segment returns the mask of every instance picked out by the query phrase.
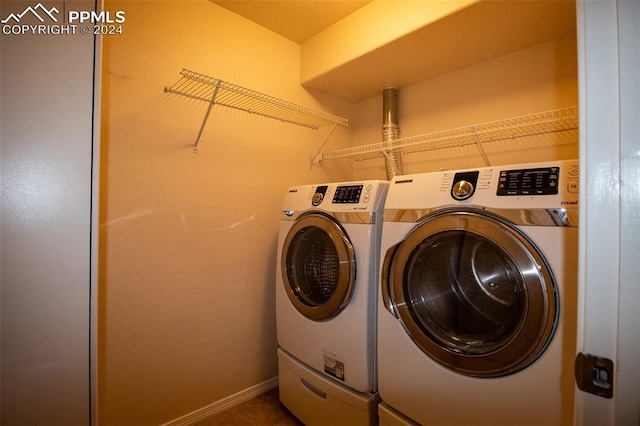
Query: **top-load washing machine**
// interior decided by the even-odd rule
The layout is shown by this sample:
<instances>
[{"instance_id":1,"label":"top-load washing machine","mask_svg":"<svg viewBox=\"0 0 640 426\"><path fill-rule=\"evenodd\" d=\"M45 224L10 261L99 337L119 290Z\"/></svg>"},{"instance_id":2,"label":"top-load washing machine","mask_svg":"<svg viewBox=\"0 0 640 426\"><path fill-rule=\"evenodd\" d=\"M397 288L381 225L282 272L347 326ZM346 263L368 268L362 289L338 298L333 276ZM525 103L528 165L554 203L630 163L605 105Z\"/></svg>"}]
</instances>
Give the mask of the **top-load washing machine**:
<instances>
[{"instance_id":1,"label":"top-load washing machine","mask_svg":"<svg viewBox=\"0 0 640 426\"><path fill-rule=\"evenodd\" d=\"M555 425L572 423L577 303L578 230L577 225L579 174L578 161L549 162L400 176L392 180L386 202L381 249L381 286L378 307L378 371L381 424L398 423L398 418L423 424Z\"/></svg>"},{"instance_id":2,"label":"top-load washing machine","mask_svg":"<svg viewBox=\"0 0 640 426\"><path fill-rule=\"evenodd\" d=\"M333 413L337 417L324 419L333 423L348 419L348 414L341 415L335 406L327 405L327 398L348 401L347 406L360 404L349 400L350 392L363 403L364 411L376 418L377 387L375 353L375 326L379 263L379 251L384 203L389 183L384 181L360 181L290 187L284 199L281 215L277 259L276 290L276 308L279 366L280 398L287 407L307 424ZM301 370L310 376L301 376Z\"/></svg>"}]
</instances>

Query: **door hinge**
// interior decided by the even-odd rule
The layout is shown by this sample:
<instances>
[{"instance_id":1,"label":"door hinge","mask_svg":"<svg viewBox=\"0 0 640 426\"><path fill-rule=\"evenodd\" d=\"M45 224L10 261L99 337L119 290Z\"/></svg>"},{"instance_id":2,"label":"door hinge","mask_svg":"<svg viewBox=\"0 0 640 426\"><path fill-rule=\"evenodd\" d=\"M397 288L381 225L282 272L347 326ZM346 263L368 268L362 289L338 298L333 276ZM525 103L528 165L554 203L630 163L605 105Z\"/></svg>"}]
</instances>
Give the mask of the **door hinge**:
<instances>
[{"instance_id":1,"label":"door hinge","mask_svg":"<svg viewBox=\"0 0 640 426\"><path fill-rule=\"evenodd\" d=\"M575 376L577 385L580 390L606 398L613 398L614 371L614 364L612 360L589 354L578 353L575 362Z\"/></svg>"}]
</instances>

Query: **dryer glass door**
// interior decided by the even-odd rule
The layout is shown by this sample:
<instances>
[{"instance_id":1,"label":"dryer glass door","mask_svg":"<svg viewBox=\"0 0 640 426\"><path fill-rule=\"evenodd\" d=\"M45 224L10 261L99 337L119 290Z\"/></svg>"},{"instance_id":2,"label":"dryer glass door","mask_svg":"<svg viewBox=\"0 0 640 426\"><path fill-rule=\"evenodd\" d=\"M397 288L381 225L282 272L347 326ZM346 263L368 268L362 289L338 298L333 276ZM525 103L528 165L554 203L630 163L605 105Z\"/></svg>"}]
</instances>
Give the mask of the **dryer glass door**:
<instances>
[{"instance_id":1,"label":"dryer glass door","mask_svg":"<svg viewBox=\"0 0 640 426\"><path fill-rule=\"evenodd\" d=\"M330 217L320 214L309 214L299 219L289 232L283 246L281 269L285 290L291 302L300 313L313 320L326 320L338 314L347 304L352 293L355 277L355 256L353 247L343 228Z\"/></svg>"},{"instance_id":2,"label":"dryer glass door","mask_svg":"<svg viewBox=\"0 0 640 426\"><path fill-rule=\"evenodd\" d=\"M547 263L538 249L522 232L501 218L482 211L452 211L430 215L410 233L405 240L395 247L392 261L388 263L388 291L394 311L409 335L425 353L446 367L467 375L482 377L493 377L511 374L524 368L540 356L549 343L555 329L558 305L556 285Z\"/></svg>"}]
</instances>

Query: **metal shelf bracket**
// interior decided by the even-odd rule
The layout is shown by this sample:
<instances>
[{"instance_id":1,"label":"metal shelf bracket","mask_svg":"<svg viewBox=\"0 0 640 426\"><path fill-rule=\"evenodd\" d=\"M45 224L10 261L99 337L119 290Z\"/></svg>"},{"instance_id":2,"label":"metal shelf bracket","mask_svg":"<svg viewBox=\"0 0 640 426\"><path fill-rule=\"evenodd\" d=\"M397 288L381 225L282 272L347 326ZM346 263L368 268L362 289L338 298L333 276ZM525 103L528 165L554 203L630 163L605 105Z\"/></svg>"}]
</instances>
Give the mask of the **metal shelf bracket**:
<instances>
[{"instance_id":1,"label":"metal shelf bracket","mask_svg":"<svg viewBox=\"0 0 640 426\"><path fill-rule=\"evenodd\" d=\"M521 116L448 130L393 140L391 146L387 143L381 142L328 152L320 152L315 156L318 162L331 159L350 158L356 160L366 160L388 155L390 150L402 153L414 153L470 145L476 145L486 165L491 165L484 148L487 143L510 139L578 129L578 115L577 106L563 108Z\"/></svg>"},{"instance_id":2,"label":"metal shelf bracket","mask_svg":"<svg viewBox=\"0 0 640 426\"><path fill-rule=\"evenodd\" d=\"M170 87L165 87L164 92L184 96L208 103L208 107L194 144L194 152L198 152L198 145L208 118L214 104L236 109L308 128L314 129L331 124L335 126L340 125L348 128L348 120L344 118L302 106L212 77L189 70L183 69L179 80Z\"/></svg>"}]
</instances>

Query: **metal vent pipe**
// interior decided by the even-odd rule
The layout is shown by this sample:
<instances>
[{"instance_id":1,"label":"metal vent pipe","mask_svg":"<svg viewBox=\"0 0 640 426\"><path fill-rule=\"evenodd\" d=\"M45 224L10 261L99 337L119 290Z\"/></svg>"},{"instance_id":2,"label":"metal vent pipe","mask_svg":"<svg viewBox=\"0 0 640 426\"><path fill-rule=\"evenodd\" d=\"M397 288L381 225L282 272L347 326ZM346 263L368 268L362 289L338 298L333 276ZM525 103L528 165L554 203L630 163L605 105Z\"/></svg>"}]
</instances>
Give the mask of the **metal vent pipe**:
<instances>
[{"instance_id":1,"label":"metal vent pipe","mask_svg":"<svg viewBox=\"0 0 640 426\"><path fill-rule=\"evenodd\" d=\"M399 90L395 88L385 88L383 91L383 122L382 133L383 141L391 147L394 140L398 139L399 135L398 117L397 113L398 109L398 100ZM402 165L400 152L396 152L391 148L383 152L385 156L385 167L387 180L391 180L394 176L402 174Z\"/></svg>"}]
</instances>

